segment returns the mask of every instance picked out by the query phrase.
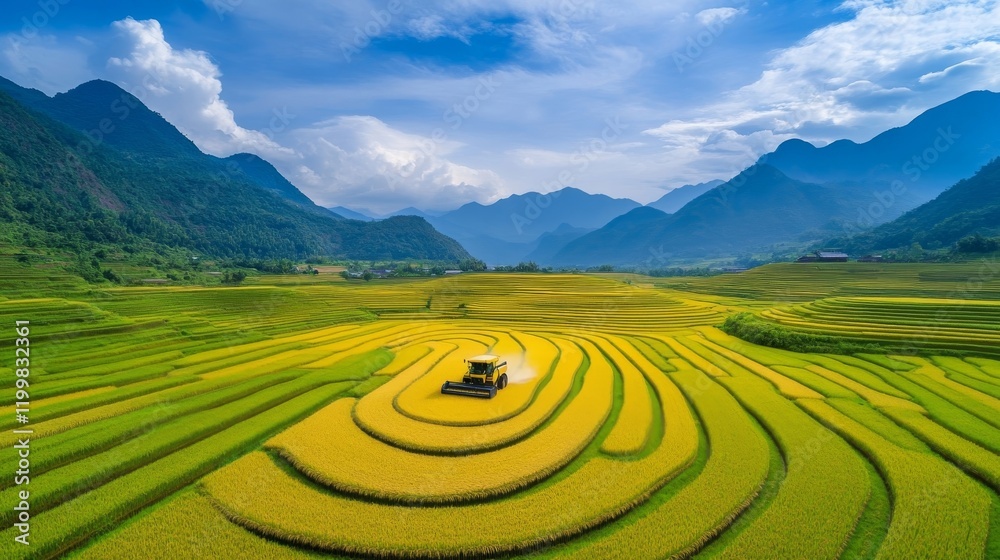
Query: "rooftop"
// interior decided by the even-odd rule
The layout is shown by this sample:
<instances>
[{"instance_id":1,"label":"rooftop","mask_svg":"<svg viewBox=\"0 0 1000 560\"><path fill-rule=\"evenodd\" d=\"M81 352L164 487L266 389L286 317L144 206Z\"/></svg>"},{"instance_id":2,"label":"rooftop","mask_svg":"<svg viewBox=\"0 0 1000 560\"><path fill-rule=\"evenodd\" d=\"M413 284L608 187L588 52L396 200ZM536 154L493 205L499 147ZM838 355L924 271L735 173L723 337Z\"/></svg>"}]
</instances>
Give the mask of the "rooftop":
<instances>
[{"instance_id":1,"label":"rooftop","mask_svg":"<svg viewBox=\"0 0 1000 560\"><path fill-rule=\"evenodd\" d=\"M496 355L486 354L482 354L484 355L479 355L468 358L466 361L471 362L491 362L500 358Z\"/></svg>"}]
</instances>

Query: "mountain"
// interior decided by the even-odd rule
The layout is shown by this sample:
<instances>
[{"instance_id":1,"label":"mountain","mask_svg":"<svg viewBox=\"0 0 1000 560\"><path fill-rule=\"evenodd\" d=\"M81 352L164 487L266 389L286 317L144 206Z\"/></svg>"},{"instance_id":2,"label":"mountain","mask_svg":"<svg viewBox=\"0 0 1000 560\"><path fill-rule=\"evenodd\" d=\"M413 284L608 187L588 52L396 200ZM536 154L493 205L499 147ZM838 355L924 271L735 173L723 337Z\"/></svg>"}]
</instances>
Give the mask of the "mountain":
<instances>
[{"instance_id":1,"label":"mountain","mask_svg":"<svg viewBox=\"0 0 1000 560\"><path fill-rule=\"evenodd\" d=\"M566 245L553 259L556 265L591 266L605 264L644 264L648 266L662 266L677 258L696 258L734 255L747 251L795 241L800 242L824 238L840 221L848 219L857 208L856 201L866 192L864 186L850 183L819 185L791 179L775 168L765 164L749 168L733 179L692 200L675 214L668 215L649 207L638 208L614 220L605 226Z\"/></svg>"},{"instance_id":2,"label":"mountain","mask_svg":"<svg viewBox=\"0 0 1000 560\"><path fill-rule=\"evenodd\" d=\"M856 236L831 240L828 244L856 253L908 247L913 243L920 243L924 249L934 249L950 246L965 236L977 234L988 236L1000 235L1000 157L983 167L972 177L960 181L931 201L905 214L899 218Z\"/></svg>"},{"instance_id":3,"label":"mountain","mask_svg":"<svg viewBox=\"0 0 1000 560\"><path fill-rule=\"evenodd\" d=\"M631 199L612 198L602 194L590 194L572 187L566 187L560 190L545 194L534 192L512 195L488 205L473 202L429 220L441 231L457 238L483 235L513 243L530 243L546 232L551 232L563 224L581 228L599 228L612 219L640 205Z\"/></svg>"},{"instance_id":4,"label":"mountain","mask_svg":"<svg viewBox=\"0 0 1000 560\"><path fill-rule=\"evenodd\" d=\"M544 233L533 243L534 247L533 250L520 260L531 261L543 266L550 265L558 252L569 243L594 230L585 228L577 228L566 224L562 224L551 232Z\"/></svg>"},{"instance_id":5,"label":"mountain","mask_svg":"<svg viewBox=\"0 0 1000 560\"><path fill-rule=\"evenodd\" d=\"M14 244L54 247L79 252L102 248L128 253L149 250L162 253L178 248L218 257L299 258L322 256L358 259L411 258L458 260L469 256L457 243L437 232L422 219L400 217L372 223L341 220L315 205L267 163L254 156L239 155L223 160L202 153L170 124L125 91L107 82L91 82L50 98L6 81L0 83L0 214L0 238Z\"/></svg>"},{"instance_id":6,"label":"mountain","mask_svg":"<svg viewBox=\"0 0 1000 560\"><path fill-rule=\"evenodd\" d=\"M370 216L354 210L341 206L339 206L326 208L331 212L340 217L368 222L374 219Z\"/></svg>"},{"instance_id":7,"label":"mountain","mask_svg":"<svg viewBox=\"0 0 1000 560\"><path fill-rule=\"evenodd\" d=\"M540 236L554 232L561 227L589 231L600 227L614 218L640 205L636 201L611 197L601 194L594 195L571 187L566 187L560 190L545 194L534 192L512 195L488 205L472 202L438 216L431 215L414 209L408 209L425 217L436 229L457 240L474 256L491 265L507 265L530 259L529 255L538 248ZM564 232L547 240L548 252L552 252L559 239L569 241Z\"/></svg>"},{"instance_id":8,"label":"mountain","mask_svg":"<svg viewBox=\"0 0 1000 560\"><path fill-rule=\"evenodd\" d=\"M666 264L675 259L738 255L745 252L832 239L838 231L850 233L895 219L939 194L960 179L969 176L1000 153L1000 128L993 125L1000 120L1000 94L978 90L926 111L906 125L885 132L862 144L844 140L819 148L801 140L788 140L736 178L691 200L666 218L644 213L629 214L564 246L553 258L556 265L636 264ZM910 235L930 243L948 243L960 231L985 230L991 210L985 207L975 216L959 212L962 218L936 224L921 213L883 229L858 237L857 245L880 246L888 241L875 241L876 236L895 232L894 243Z\"/></svg>"},{"instance_id":9,"label":"mountain","mask_svg":"<svg viewBox=\"0 0 1000 560\"><path fill-rule=\"evenodd\" d=\"M224 158L228 169L239 170L259 186L273 192L286 199L294 202L310 210L317 210L316 205L275 169L270 163L255 155L246 153L240 153Z\"/></svg>"},{"instance_id":10,"label":"mountain","mask_svg":"<svg viewBox=\"0 0 1000 560\"><path fill-rule=\"evenodd\" d=\"M761 157L759 163L765 163L796 179L809 182L860 181L883 189L894 181L900 181L906 191L896 203L906 210L932 198L957 181L969 176L1000 153L1000 128L994 125L1000 121L1000 92L974 91L926 111L906 125L883 132L867 142L858 144L848 140L840 140L820 148L801 140L787 140L773 152Z\"/></svg>"},{"instance_id":11,"label":"mountain","mask_svg":"<svg viewBox=\"0 0 1000 560\"><path fill-rule=\"evenodd\" d=\"M396 216L415 216L423 218L429 221L434 219L436 215L425 212L413 207L407 207L382 216L378 216L378 218L382 218Z\"/></svg>"},{"instance_id":12,"label":"mountain","mask_svg":"<svg viewBox=\"0 0 1000 560\"><path fill-rule=\"evenodd\" d=\"M646 205L669 214L675 213L692 200L725 182L721 180L714 180L707 182L701 183L694 185L686 185L673 189L657 200Z\"/></svg>"},{"instance_id":13,"label":"mountain","mask_svg":"<svg viewBox=\"0 0 1000 560\"><path fill-rule=\"evenodd\" d=\"M38 96L6 79L0 82L0 88L13 96L26 106L85 134L88 146L109 145L125 152L160 157L193 157L204 156L195 144L157 113L147 108L139 99L110 82L97 79L80 85L66 92L57 94L50 98L42 94Z\"/></svg>"}]
</instances>

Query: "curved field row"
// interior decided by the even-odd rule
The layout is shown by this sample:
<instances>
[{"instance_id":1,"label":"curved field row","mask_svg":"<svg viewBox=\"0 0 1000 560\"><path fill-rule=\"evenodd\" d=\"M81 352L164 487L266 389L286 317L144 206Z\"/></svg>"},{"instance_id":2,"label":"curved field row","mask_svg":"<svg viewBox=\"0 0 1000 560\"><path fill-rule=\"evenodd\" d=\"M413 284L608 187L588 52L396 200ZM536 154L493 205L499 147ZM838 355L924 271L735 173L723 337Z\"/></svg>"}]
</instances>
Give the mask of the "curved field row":
<instances>
[{"instance_id":1,"label":"curved field row","mask_svg":"<svg viewBox=\"0 0 1000 560\"><path fill-rule=\"evenodd\" d=\"M873 343L898 350L930 352L934 350L964 351L987 356L1000 354L1000 305L996 301L956 299L883 298L866 297L862 298L829 298L782 308L770 308L759 313L762 318L799 332L824 335L834 335L840 338L865 343Z\"/></svg>"},{"instance_id":2,"label":"curved field row","mask_svg":"<svg viewBox=\"0 0 1000 560\"><path fill-rule=\"evenodd\" d=\"M900 448L821 401L807 401L800 404L811 414L863 451L877 466L889 484L893 498L893 516L888 531L877 558L937 557L974 558L982 556L988 532L991 501L989 493L953 466L931 455Z\"/></svg>"},{"instance_id":3,"label":"curved field row","mask_svg":"<svg viewBox=\"0 0 1000 560\"><path fill-rule=\"evenodd\" d=\"M786 462L786 473L774 500L763 514L734 538L719 556L728 559L773 557L839 558L869 497L868 475L862 459L845 443L831 434L791 402L783 398L760 379L746 377L720 380L764 425L778 443ZM820 399L797 399L796 404L815 402ZM810 519L807 524L800 523L800 519Z\"/></svg>"},{"instance_id":4,"label":"curved field row","mask_svg":"<svg viewBox=\"0 0 1000 560\"><path fill-rule=\"evenodd\" d=\"M356 426L351 416L352 400L341 400L268 442L267 447L275 450L299 470L314 480L343 492L385 500L405 502L454 502L509 493L552 474L579 454L600 428L611 410L613 377L610 367L598 357L588 370L583 387L562 413L538 433L524 440L494 451L457 457L426 455L401 450L370 437ZM359 461L370 467L363 470L357 468Z\"/></svg>"},{"instance_id":5,"label":"curved field row","mask_svg":"<svg viewBox=\"0 0 1000 560\"><path fill-rule=\"evenodd\" d=\"M685 291L770 301L807 301L834 296L876 296L946 298L969 297L994 300L1000 299L1000 280L995 273L995 263L983 264L979 262L959 263L849 263L781 263L755 268L739 274L727 274L704 278L654 279L657 285ZM977 279L976 289L969 290L970 279Z\"/></svg>"},{"instance_id":6,"label":"curved field row","mask_svg":"<svg viewBox=\"0 0 1000 560\"><path fill-rule=\"evenodd\" d=\"M520 549L571 535L620 515L641 502L693 459L698 440L694 422L682 394L663 376L648 378L656 392L667 430L657 447L642 459L622 462L598 457L589 460L572 473L536 490L495 502L439 508L419 508L360 502L320 492L287 475L264 454L252 454L205 480L205 488L227 515L245 526L278 539L305 543L323 549L380 554L429 555L493 552ZM459 519L493 519L498 517L511 520L504 532L486 534L466 531ZM263 472L270 483L247 489L241 482L245 471ZM273 515L290 505L289 499L301 505L288 515ZM596 356L599 350L590 342L580 341L588 355ZM564 503L578 503L580 507L566 510ZM347 521L331 524L332 519Z\"/></svg>"},{"instance_id":7,"label":"curved field row","mask_svg":"<svg viewBox=\"0 0 1000 560\"><path fill-rule=\"evenodd\" d=\"M760 490L768 471L767 443L735 400L722 388L698 371L678 371L673 377L688 396L701 418L711 445L710 455L704 468L695 480L653 511L603 538L595 540L560 557L585 559L594 558L612 558L625 552L635 558L665 558L696 550L721 531L748 506Z\"/></svg>"},{"instance_id":8,"label":"curved field row","mask_svg":"<svg viewBox=\"0 0 1000 560\"><path fill-rule=\"evenodd\" d=\"M804 398L820 398L818 393L796 381L783 375L776 371L741 354L722 347L701 337L697 338L692 337L691 342L734 363L770 383L784 396L791 399Z\"/></svg>"},{"instance_id":9,"label":"curved field row","mask_svg":"<svg viewBox=\"0 0 1000 560\"><path fill-rule=\"evenodd\" d=\"M621 456L637 454L645 446L653 424L653 409L651 403L651 390L644 376L632 361L619 348L622 344L619 339L617 348L613 343L613 339L608 338L598 341L603 351L617 367L619 374L623 380L623 398L622 407L614 426L601 445L601 451L608 454Z\"/></svg>"},{"instance_id":10,"label":"curved field row","mask_svg":"<svg viewBox=\"0 0 1000 560\"><path fill-rule=\"evenodd\" d=\"M548 374L558 359L558 348L549 341L521 333L494 333L498 340L493 346L474 351L461 350L438 363L396 396L392 405L401 413L419 421L447 425L464 426L494 423L513 417L525 409L537 393L538 386L548 378ZM504 399L491 401L487 408L473 399L456 400L453 396L440 394L441 386L446 381L460 381L466 370L465 358L486 352L499 356L500 360L507 362L508 385L504 390ZM525 356L524 344L531 344L533 351L531 357Z\"/></svg>"},{"instance_id":11,"label":"curved field row","mask_svg":"<svg viewBox=\"0 0 1000 560\"><path fill-rule=\"evenodd\" d=\"M85 558L247 557L252 558L376 557L777 558L983 558L1000 551L1000 461L1000 362L983 357L804 354L747 344L714 328L728 312L772 305L650 288L666 281L629 276L464 274L432 280L353 282L288 277L273 285L254 275L245 287L100 289L78 302L62 297L1 302L37 323L39 367L32 375L32 547L12 546L14 509L1 510L0 558L51 558L69 553ZM874 272L832 268L845 290L824 301L775 309L773 314L821 332L860 337L907 336L940 310L943 329L924 328L933 343L951 351L995 345L994 303L901 297ZM488 351L507 359L513 382L490 401L439 394L441 382L460 379L466 357ZM689 281L751 291L826 290L814 270L811 287L805 275L765 281L758 272ZM957 280L933 268L918 283L930 292ZM0 500L14 503L18 487L0 483ZM13 473L16 457L0 455L0 467ZM885 271L898 281L905 276L906 267ZM12 408L0 425L14 427ZM9 428L0 445L15 444Z\"/></svg>"},{"instance_id":12,"label":"curved field row","mask_svg":"<svg viewBox=\"0 0 1000 560\"><path fill-rule=\"evenodd\" d=\"M409 345L394 353L393 361L388 365L377 372L376 375L395 376L404 370L409 367L432 351L431 347L424 345L415 344Z\"/></svg>"},{"instance_id":13,"label":"curved field row","mask_svg":"<svg viewBox=\"0 0 1000 560\"><path fill-rule=\"evenodd\" d=\"M33 504L32 520L38 520L38 525L32 528L32 546L10 550L9 558L31 558L55 556L100 533L149 504L160 500L228 461L235 455L241 455L256 446L263 439L307 415L353 384L338 381L335 377L319 383L317 387L252 416L230 427L218 426L216 433L206 438L190 440L168 454L131 470L92 480L86 475L66 478L67 483L77 486L76 492L50 496L54 507L37 509ZM367 356L359 356L342 362L339 375L345 377L363 375L385 364L388 360L379 361ZM123 454L113 449L107 452L105 466L116 469ZM12 542L16 529L10 528L0 533L7 542ZM173 437L172 431L161 431L163 438ZM42 475L37 481L44 482L46 475ZM147 444L157 444L155 438ZM135 448L140 456L143 452Z\"/></svg>"},{"instance_id":14,"label":"curved field row","mask_svg":"<svg viewBox=\"0 0 1000 560\"><path fill-rule=\"evenodd\" d=\"M924 379L922 383L914 382L921 376L911 377L897 374L864 360L848 356L834 356L828 357L809 355L808 359L831 369L836 369L839 373L852 376L871 386L878 384L889 386L895 391L914 401L920 408L915 408L911 405L906 407L920 412L921 408L938 423L952 431L957 435L1000 454L1000 430L941 396L937 392L927 389L935 382Z\"/></svg>"},{"instance_id":15,"label":"curved field row","mask_svg":"<svg viewBox=\"0 0 1000 560\"><path fill-rule=\"evenodd\" d=\"M403 449L420 452L459 454L493 449L517 440L536 428L553 413L570 391L583 358L580 348L571 342L559 339L553 339L559 351L559 360L544 391L521 413L510 419L492 424L473 426L452 426L426 423L399 413L392 404L396 395L442 359L445 355L441 349L419 360L356 405L353 412L354 418L360 428L380 440ZM489 410L491 405L475 400L482 408ZM467 399L458 401L460 405L471 406ZM449 396L449 401L455 401L457 397Z\"/></svg>"}]
</instances>

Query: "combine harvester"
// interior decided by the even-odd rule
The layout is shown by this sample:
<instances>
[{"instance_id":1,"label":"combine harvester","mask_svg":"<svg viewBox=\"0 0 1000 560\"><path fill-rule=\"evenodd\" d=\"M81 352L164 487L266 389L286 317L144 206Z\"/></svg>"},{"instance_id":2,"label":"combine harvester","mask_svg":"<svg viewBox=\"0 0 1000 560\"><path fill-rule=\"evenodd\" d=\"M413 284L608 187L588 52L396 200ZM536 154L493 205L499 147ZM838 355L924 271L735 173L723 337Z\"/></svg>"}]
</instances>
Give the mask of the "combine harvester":
<instances>
[{"instance_id":1,"label":"combine harvester","mask_svg":"<svg viewBox=\"0 0 1000 560\"><path fill-rule=\"evenodd\" d=\"M507 361L499 362L499 357L495 355L485 354L463 360L469 365L461 383L457 382L446 381L442 386L441 393L445 394L469 396L490 399L496 396L497 391L506 387L508 382L506 373L507 367Z\"/></svg>"}]
</instances>

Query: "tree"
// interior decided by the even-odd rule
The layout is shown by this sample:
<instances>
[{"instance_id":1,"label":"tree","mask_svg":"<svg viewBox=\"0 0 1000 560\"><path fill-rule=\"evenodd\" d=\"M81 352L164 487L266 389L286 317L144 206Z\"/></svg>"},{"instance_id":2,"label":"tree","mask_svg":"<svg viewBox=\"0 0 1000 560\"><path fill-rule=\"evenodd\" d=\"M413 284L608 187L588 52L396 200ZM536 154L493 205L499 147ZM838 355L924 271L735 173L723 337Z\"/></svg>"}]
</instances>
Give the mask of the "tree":
<instances>
[{"instance_id":1,"label":"tree","mask_svg":"<svg viewBox=\"0 0 1000 560\"><path fill-rule=\"evenodd\" d=\"M222 283L232 285L238 285L242 283L248 275L244 271L240 270L229 272L231 271L224 271L223 276Z\"/></svg>"},{"instance_id":2,"label":"tree","mask_svg":"<svg viewBox=\"0 0 1000 560\"><path fill-rule=\"evenodd\" d=\"M513 268L513 271L518 272L539 272L539 267L536 263L532 261L526 262L521 262Z\"/></svg>"},{"instance_id":3,"label":"tree","mask_svg":"<svg viewBox=\"0 0 1000 560\"><path fill-rule=\"evenodd\" d=\"M372 280L374 278L374 274L370 271L366 269L362 275L363 280L367 282Z\"/></svg>"},{"instance_id":4,"label":"tree","mask_svg":"<svg viewBox=\"0 0 1000 560\"><path fill-rule=\"evenodd\" d=\"M967 253L991 253L1000 250L1000 238L987 238L977 233L977 234L960 239L957 243L957 251Z\"/></svg>"},{"instance_id":5,"label":"tree","mask_svg":"<svg viewBox=\"0 0 1000 560\"><path fill-rule=\"evenodd\" d=\"M109 281L117 284L121 284L122 280L113 270L109 269L104 269L102 273L103 277Z\"/></svg>"},{"instance_id":6,"label":"tree","mask_svg":"<svg viewBox=\"0 0 1000 560\"><path fill-rule=\"evenodd\" d=\"M461 260L459 264L459 269L463 271L467 271L478 272L485 271L487 267L484 261L474 258Z\"/></svg>"}]
</instances>

